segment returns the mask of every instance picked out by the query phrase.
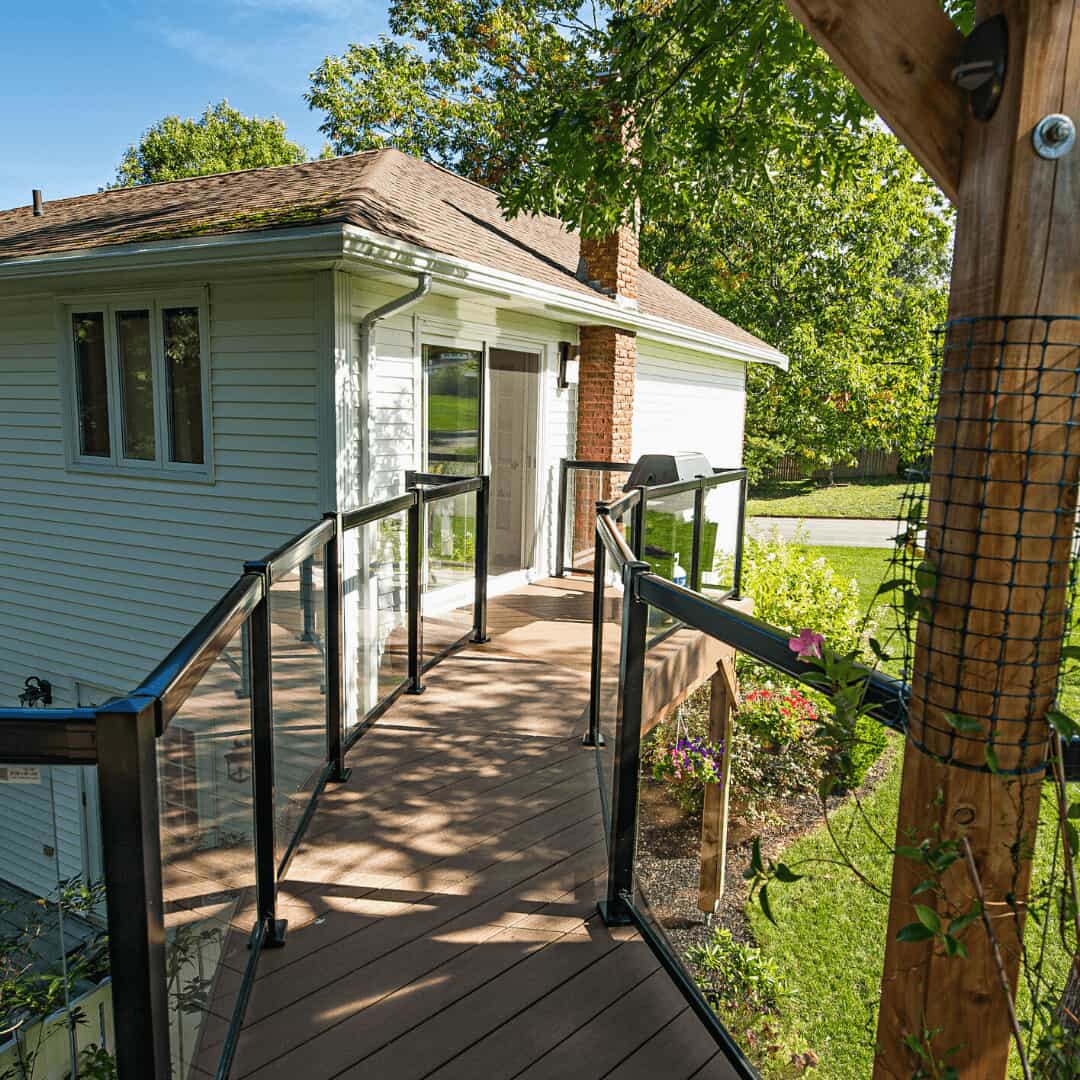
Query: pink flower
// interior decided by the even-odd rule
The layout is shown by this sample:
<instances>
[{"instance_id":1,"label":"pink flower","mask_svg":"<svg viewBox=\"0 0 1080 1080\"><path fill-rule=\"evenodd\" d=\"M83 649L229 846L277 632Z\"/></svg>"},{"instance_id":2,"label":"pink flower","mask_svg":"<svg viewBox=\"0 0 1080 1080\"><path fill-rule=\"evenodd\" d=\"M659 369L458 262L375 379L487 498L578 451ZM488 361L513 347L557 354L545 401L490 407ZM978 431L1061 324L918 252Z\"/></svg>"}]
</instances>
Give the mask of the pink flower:
<instances>
[{"instance_id":1,"label":"pink flower","mask_svg":"<svg viewBox=\"0 0 1080 1080\"><path fill-rule=\"evenodd\" d=\"M820 659L821 655L821 647L824 641L824 636L809 629L803 629L798 637L789 639L789 647L801 660Z\"/></svg>"}]
</instances>

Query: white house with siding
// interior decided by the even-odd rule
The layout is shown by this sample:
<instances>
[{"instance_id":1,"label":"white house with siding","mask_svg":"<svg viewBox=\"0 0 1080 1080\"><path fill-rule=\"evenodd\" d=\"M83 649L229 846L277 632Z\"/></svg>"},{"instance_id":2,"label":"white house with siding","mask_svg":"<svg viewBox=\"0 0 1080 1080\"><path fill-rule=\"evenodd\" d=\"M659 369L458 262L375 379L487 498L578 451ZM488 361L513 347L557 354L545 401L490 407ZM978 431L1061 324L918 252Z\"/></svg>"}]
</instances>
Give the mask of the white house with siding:
<instances>
[{"instance_id":1,"label":"white house with siding","mask_svg":"<svg viewBox=\"0 0 1080 1080\"><path fill-rule=\"evenodd\" d=\"M0 703L16 706L28 676L50 681L55 705L95 704L135 686L234 580L244 560L270 550L333 508L345 509L399 493L407 470L491 471L494 502L491 550L495 590L550 574L554 561L558 468L561 457L614 460L652 451L700 450L718 467L741 462L747 363L786 364L782 354L637 267L636 239L625 229L604 244L586 244L551 217L504 218L493 192L439 168L388 149L330 160L109 191L0 213ZM96 871L96 840L80 822L79 805L93 803L92 777L68 769L50 785L0 784L0 879L43 894L61 877ZM567 378L563 344L581 352L580 376ZM53 831L51 804L64 824Z\"/></svg>"}]
</instances>

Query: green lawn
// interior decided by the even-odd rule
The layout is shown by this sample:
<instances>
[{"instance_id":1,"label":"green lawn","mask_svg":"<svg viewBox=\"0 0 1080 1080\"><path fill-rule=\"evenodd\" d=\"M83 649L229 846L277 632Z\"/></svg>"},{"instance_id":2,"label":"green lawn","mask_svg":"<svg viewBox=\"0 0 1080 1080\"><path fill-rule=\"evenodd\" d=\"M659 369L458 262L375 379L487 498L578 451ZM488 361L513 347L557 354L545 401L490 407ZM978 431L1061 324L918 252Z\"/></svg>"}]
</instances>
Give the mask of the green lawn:
<instances>
[{"instance_id":1,"label":"green lawn","mask_svg":"<svg viewBox=\"0 0 1080 1080\"><path fill-rule=\"evenodd\" d=\"M908 485L891 477L839 483L828 487L822 487L809 480L791 481L773 481L761 484L750 493L747 505L747 515L753 516L897 519L901 497Z\"/></svg>"},{"instance_id":2,"label":"green lawn","mask_svg":"<svg viewBox=\"0 0 1080 1080\"><path fill-rule=\"evenodd\" d=\"M783 859L794 868L800 862L808 877L792 885L773 884L769 893L776 926L767 921L756 904L747 908L754 934L766 954L776 960L787 976L790 993L775 1020L777 1042L789 1052L811 1049L820 1057L820 1074L834 1080L862 1080L871 1074L880 974L884 955L887 908L885 900L855 878L849 869L818 860L831 860L836 852L824 830L820 829L788 846ZM851 803L834 816L834 831L844 838L844 849L869 880L888 891L891 862L871 827L889 840L894 836L900 777L900 757L897 753L885 779L864 802L865 820ZM1034 882L1046 881L1054 850L1056 817L1046 797L1037 845ZM1053 985L1061 986L1071 960L1051 931L1048 937L1044 969ZM1026 934L1028 948L1037 956L1040 927L1030 919ZM1022 985L1018 1005L1022 1016L1030 1011L1026 989ZM765 1076L785 1076L779 1061L762 1069ZM977 925L966 933L980 932Z\"/></svg>"}]
</instances>

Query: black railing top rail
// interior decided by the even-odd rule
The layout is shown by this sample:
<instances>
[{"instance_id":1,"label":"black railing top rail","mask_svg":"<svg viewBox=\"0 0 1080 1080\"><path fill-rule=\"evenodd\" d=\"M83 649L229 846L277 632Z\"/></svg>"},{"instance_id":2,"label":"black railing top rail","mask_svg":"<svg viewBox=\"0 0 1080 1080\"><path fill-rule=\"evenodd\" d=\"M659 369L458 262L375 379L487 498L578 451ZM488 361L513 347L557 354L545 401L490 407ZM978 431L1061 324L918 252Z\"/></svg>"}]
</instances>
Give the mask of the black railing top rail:
<instances>
[{"instance_id":1,"label":"black railing top rail","mask_svg":"<svg viewBox=\"0 0 1080 1080\"><path fill-rule=\"evenodd\" d=\"M268 585L295 570L298 565L307 559L312 557L330 541L334 534L336 526L332 516L327 516L320 522L305 529L273 551L259 559L249 561L244 564L245 571L264 574Z\"/></svg>"},{"instance_id":2,"label":"black railing top rail","mask_svg":"<svg viewBox=\"0 0 1080 1080\"><path fill-rule=\"evenodd\" d=\"M635 577L636 598L668 613L686 625L704 632L778 671L798 679L807 673L808 667L789 647L790 635L770 624L697 592L674 584L646 570ZM876 706L874 715L882 724L899 731L903 731L907 708L907 685L881 672L867 668L866 703Z\"/></svg>"},{"instance_id":3,"label":"black railing top rail","mask_svg":"<svg viewBox=\"0 0 1080 1080\"><path fill-rule=\"evenodd\" d=\"M574 459L563 459L565 468L589 471L622 472L631 472L635 463L623 462L597 461Z\"/></svg>"},{"instance_id":4,"label":"black railing top rail","mask_svg":"<svg viewBox=\"0 0 1080 1080\"><path fill-rule=\"evenodd\" d=\"M160 736L262 597L264 585L262 579L254 574L244 574L233 585L159 664L129 697L110 702L108 711L125 711L119 707L125 702L156 700L155 715L157 732Z\"/></svg>"},{"instance_id":5,"label":"black railing top rail","mask_svg":"<svg viewBox=\"0 0 1080 1080\"><path fill-rule=\"evenodd\" d=\"M745 468L734 469L714 469L712 475L703 475L662 485L652 485L644 488L649 501L695 491L703 487L710 487L740 481L748 475Z\"/></svg>"},{"instance_id":6,"label":"black railing top rail","mask_svg":"<svg viewBox=\"0 0 1080 1080\"><path fill-rule=\"evenodd\" d=\"M610 508L599 504L597 518L597 534L601 539L609 555L613 560L621 576L623 569L628 565L635 562L635 555L626 540L622 532L614 523Z\"/></svg>"},{"instance_id":7,"label":"black railing top rail","mask_svg":"<svg viewBox=\"0 0 1080 1080\"><path fill-rule=\"evenodd\" d=\"M475 477L444 479L437 483L432 483L428 480L417 477L415 483L425 502L429 503L479 491L487 483L487 479L484 475Z\"/></svg>"},{"instance_id":8,"label":"black railing top rail","mask_svg":"<svg viewBox=\"0 0 1080 1080\"><path fill-rule=\"evenodd\" d=\"M341 513L343 531L348 531L392 515L407 511L416 505L416 492L408 491L403 494Z\"/></svg>"},{"instance_id":9,"label":"black railing top rail","mask_svg":"<svg viewBox=\"0 0 1080 1080\"><path fill-rule=\"evenodd\" d=\"M0 709L0 759L4 764L42 766L58 764L69 765L94 765L97 760L96 710L83 708L71 709L45 709L20 707Z\"/></svg>"}]
</instances>

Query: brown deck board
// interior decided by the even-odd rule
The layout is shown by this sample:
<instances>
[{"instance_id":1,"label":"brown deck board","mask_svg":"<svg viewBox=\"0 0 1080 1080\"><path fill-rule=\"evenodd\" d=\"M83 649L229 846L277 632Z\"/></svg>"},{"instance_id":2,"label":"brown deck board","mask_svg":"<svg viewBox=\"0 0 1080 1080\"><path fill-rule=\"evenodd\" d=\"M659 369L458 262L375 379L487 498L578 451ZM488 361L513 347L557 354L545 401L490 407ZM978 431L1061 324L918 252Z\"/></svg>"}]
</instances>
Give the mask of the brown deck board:
<instances>
[{"instance_id":1,"label":"brown deck board","mask_svg":"<svg viewBox=\"0 0 1080 1080\"><path fill-rule=\"evenodd\" d=\"M603 926L594 907L604 887L606 858L594 753L579 746L588 700L589 590L580 579L534 585L490 604L491 644L465 649L426 674L426 694L402 698L351 750L349 782L326 790L281 887L281 913L290 923L286 945L263 955L239 1042L233 1078L504 1080L554 1078L730 1077L733 1073L637 932ZM234 945L206 1033L204 1061L222 1038L246 956Z\"/></svg>"}]
</instances>

